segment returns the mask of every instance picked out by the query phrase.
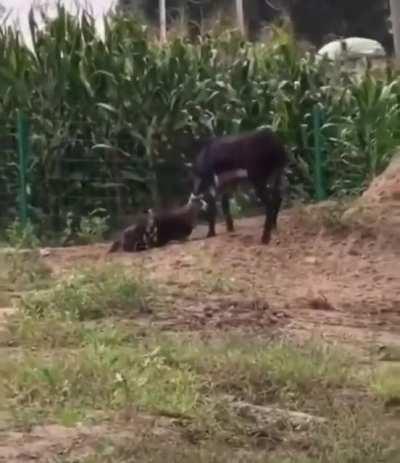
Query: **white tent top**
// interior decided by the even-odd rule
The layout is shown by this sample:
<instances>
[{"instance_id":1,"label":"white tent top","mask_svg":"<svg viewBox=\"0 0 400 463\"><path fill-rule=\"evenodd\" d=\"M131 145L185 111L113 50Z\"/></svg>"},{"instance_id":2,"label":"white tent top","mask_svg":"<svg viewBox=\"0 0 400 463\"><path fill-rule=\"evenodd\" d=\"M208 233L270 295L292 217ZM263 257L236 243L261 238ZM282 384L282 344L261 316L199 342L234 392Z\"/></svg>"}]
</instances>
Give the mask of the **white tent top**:
<instances>
[{"instance_id":1,"label":"white tent top","mask_svg":"<svg viewBox=\"0 0 400 463\"><path fill-rule=\"evenodd\" d=\"M321 48L317 53L317 56L321 57L325 56L332 60L339 58L343 53L342 46L342 42L344 42L347 49L346 54L349 58L370 57L385 57L386 53L382 45L378 42L372 39L355 37L350 37L342 40L338 39L328 43Z\"/></svg>"}]
</instances>

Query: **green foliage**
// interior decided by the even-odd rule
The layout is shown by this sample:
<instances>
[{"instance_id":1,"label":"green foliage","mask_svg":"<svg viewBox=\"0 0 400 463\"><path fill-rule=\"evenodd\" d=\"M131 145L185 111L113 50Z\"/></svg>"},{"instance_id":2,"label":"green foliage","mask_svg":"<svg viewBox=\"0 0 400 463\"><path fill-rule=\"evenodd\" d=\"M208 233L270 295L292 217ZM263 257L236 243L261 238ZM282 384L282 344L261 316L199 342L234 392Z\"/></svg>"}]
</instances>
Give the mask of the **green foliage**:
<instances>
[{"instance_id":1,"label":"green foliage","mask_svg":"<svg viewBox=\"0 0 400 463\"><path fill-rule=\"evenodd\" d=\"M64 235L63 240L65 244L68 241L73 241L74 243L83 245L88 244L93 244L103 240L105 234L109 229L108 220L109 222L109 215L104 215L105 209L96 209L87 216L81 217L78 221L72 212L67 213L66 224L63 235ZM76 225L77 230L75 230L75 223Z\"/></svg>"},{"instance_id":2,"label":"green foliage","mask_svg":"<svg viewBox=\"0 0 400 463\"><path fill-rule=\"evenodd\" d=\"M33 224L29 221L25 227L20 221L16 220L8 226L6 230L6 238L8 243L13 247L18 249L29 248L35 248L39 246L40 242L37 236L36 230Z\"/></svg>"},{"instance_id":3,"label":"green foliage","mask_svg":"<svg viewBox=\"0 0 400 463\"><path fill-rule=\"evenodd\" d=\"M1 269L0 276L0 281L4 280L5 285L9 291L16 290L30 290L47 288L52 283L52 272L50 267L42 259L38 250L18 250L3 252L0 255L0 265Z\"/></svg>"},{"instance_id":4,"label":"green foliage","mask_svg":"<svg viewBox=\"0 0 400 463\"><path fill-rule=\"evenodd\" d=\"M277 30L269 45L243 42L237 34L227 31L191 43L179 36L163 46L153 42L147 29L131 19L112 15L104 19L104 38L97 37L94 18L84 9L77 18L72 16L60 4L55 19L45 18L45 28L39 28L32 12L29 19L34 48L28 48L13 29L0 26L0 112L7 128L15 126L16 112L20 108L29 115L32 129L32 160L29 171L34 220L51 217L50 226L58 230L65 228L65 217L70 210L75 217L88 216L94 208L104 208L114 219L130 210L164 199L180 198L191 187L186 165L194 159L190 141L197 137L226 134L267 126L277 130L290 148L292 159L290 174L292 196L313 197L313 154L312 111L315 104L320 104L324 118L322 130L325 146L328 190L331 195L360 191L371 178L383 169L400 138L397 122L399 115L398 80L391 77L375 78L368 73L359 79L351 79L336 72L326 63L316 63L312 56L302 55L290 34ZM99 233L84 232L84 240L90 240Z\"/></svg>"},{"instance_id":5,"label":"green foliage","mask_svg":"<svg viewBox=\"0 0 400 463\"><path fill-rule=\"evenodd\" d=\"M342 387L358 384L351 366L352 360L350 356L331 348L310 343L300 349L288 343L277 343L265 346L256 344L246 345L244 340L242 346L236 341L209 348L207 354L196 345L191 349L187 349L180 361L189 364L200 372L212 374L213 382L211 388L217 391L229 394L233 392L243 398L253 403L258 403L281 400L287 408L292 401L298 406L301 401L311 398L315 401L319 399L325 400L327 392L336 390ZM163 351L164 355L176 359L179 354L171 345L171 351L166 344ZM319 391L324 391L321 397Z\"/></svg>"},{"instance_id":6,"label":"green foliage","mask_svg":"<svg viewBox=\"0 0 400 463\"><path fill-rule=\"evenodd\" d=\"M400 366L395 363L393 365L387 366L387 365L383 368L379 369L373 377L371 386L373 391L389 406L393 405L399 407L400 405Z\"/></svg>"},{"instance_id":7,"label":"green foliage","mask_svg":"<svg viewBox=\"0 0 400 463\"><path fill-rule=\"evenodd\" d=\"M154 412L184 414L196 408L198 400L198 384L196 375L188 369L168 366L157 351L145 352L141 347L109 347L99 344L92 344L79 351L65 352L62 364L55 355L45 360L39 356L26 357L14 363L14 368L11 368L11 360L0 365L1 372L9 371L14 373L2 384L0 395L13 396L18 407L37 410L41 408L48 413L52 411L63 415L67 411L75 411L117 409L130 406L133 402L136 406Z\"/></svg>"},{"instance_id":8,"label":"green foliage","mask_svg":"<svg viewBox=\"0 0 400 463\"><path fill-rule=\"evenodd\" d=\"M108 217L102 217L101 215L97 215L99 210L91 212L88 217L81 218L80 225L80 229L78 232L78 239L85 244L89 244L101 241L104 237L104 234L108 231L108 227L107 223Z\"/></svg>"}]
</instances>

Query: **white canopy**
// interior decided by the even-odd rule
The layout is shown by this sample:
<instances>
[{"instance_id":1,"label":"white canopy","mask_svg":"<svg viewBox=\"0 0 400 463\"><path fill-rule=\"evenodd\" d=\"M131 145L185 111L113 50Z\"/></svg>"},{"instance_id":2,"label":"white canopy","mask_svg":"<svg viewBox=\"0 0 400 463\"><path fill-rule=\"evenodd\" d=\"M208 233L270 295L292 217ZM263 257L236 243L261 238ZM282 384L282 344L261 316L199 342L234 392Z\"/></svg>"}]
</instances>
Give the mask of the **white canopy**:
<instances>
[{"instance_id":1,"label":"white canopy","mask_svg":"<svg viewBox=\"0 0 400 463\"><path fill-rule=\"evenodd\" d=\"M377 58L386 56L386 53L382 45L378 42L372 39L355 37L350 37L342 40L335 40L326 44L317 52L317 56L322 59L323 55L332 60L335 60L343 55L342 43L344 42L346 49L346 55L350 58L372 57Z\"/></svg>"}]
</instances>

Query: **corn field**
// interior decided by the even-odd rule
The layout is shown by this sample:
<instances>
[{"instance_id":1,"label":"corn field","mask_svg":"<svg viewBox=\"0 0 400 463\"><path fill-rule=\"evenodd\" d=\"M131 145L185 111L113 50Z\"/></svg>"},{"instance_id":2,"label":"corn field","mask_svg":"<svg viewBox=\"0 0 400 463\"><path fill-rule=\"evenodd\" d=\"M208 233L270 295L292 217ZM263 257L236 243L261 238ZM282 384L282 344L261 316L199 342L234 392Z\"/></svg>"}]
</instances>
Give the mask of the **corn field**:
<instances>
[{"instance_id":1,"label":"corn field","mask_svg":"<svg viewBox=\"0 0 400 463\"><path fill-rule=\"evenodd\" d=\"M14 28L0 27L0 140L2 144L0 161L2 217L16 215L19 167L17 152L10 141L14 138L18 110L29 116L31 128L30 147L31 153L28 165L30 217L43 228L62 229L68 214L84 216L101 207L114 218L154 203L182 201L190 189L190 164L195 153L192 142L197 137L235 133L264 126L277 130L290 149L291 163L288 175L292 196L307 199L314 198L313 109L318 107L323 118L319 128L323 143L326 192L333 197L359 193L371 179L386 166L400 138L400 80L389 72L377 77L368 72L355 80L326 63L319 63L299 50L290 34L278 29L269 44L246 44L235 32L227 31L192 42L178 36L164 45L156 43L145 27L129 18L116 15L104 19L104 38L97 37L94 19L85 11L73 17L61 5L54 19L44 16L45 28L38 28L32 12L30 22L33 45L27 48Z\"/></svg>"}]
</instances>

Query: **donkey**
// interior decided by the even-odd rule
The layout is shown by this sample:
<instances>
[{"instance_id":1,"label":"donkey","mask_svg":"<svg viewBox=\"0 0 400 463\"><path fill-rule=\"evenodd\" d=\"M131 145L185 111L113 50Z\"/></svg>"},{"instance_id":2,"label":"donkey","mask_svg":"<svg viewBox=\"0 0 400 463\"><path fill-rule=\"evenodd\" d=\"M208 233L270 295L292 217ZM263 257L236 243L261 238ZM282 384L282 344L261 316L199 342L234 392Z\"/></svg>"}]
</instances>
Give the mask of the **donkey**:
<instances>
[{"instance_id":1,"label":"donkey","mask_svg":"<svg viewBox=\"0 0 400 463\"><path fill-rule=\"evenodd\" d=\"M215 227L217 211L216 203L217 197L221 194L221 202L227 230L230 232L234 231L234 225L230 210L230 199L234 189L239 183L246 182L250 183L254 189L257 196L265 207L265 222L261 242L265 244L269 243L271 239L271 231L277 229L277 220L282 201L282 180L285 168L288 162L288 156L284 145L275 133L268 129L249 132L234 136L224 136L207 140L202 144L193 166L194 179L193 196L204 198L208 205L207 209L208 233L207 237L216 236Z\"/></svg>"},{"instance_id":2,"label":"donkey","mask_svg":"<svg viewBox=\"0 0 400 463\"><path fill-rule=\"evenodd\" d=\"M207 208L207 203L202 199L192 194L187 202L184 206L170 210L161 210L155 211L151 209L146 214L142 214L139 218L136 225L132 225L124 230L119 240L115 241L111 246L108 252L110 253L115 252L121 249L126 252L135 252L148 249L154 247L160 247L164 246L171 241L184 241L189 237L197 223L199 212Z\"/></svg>"}]
</instances>

